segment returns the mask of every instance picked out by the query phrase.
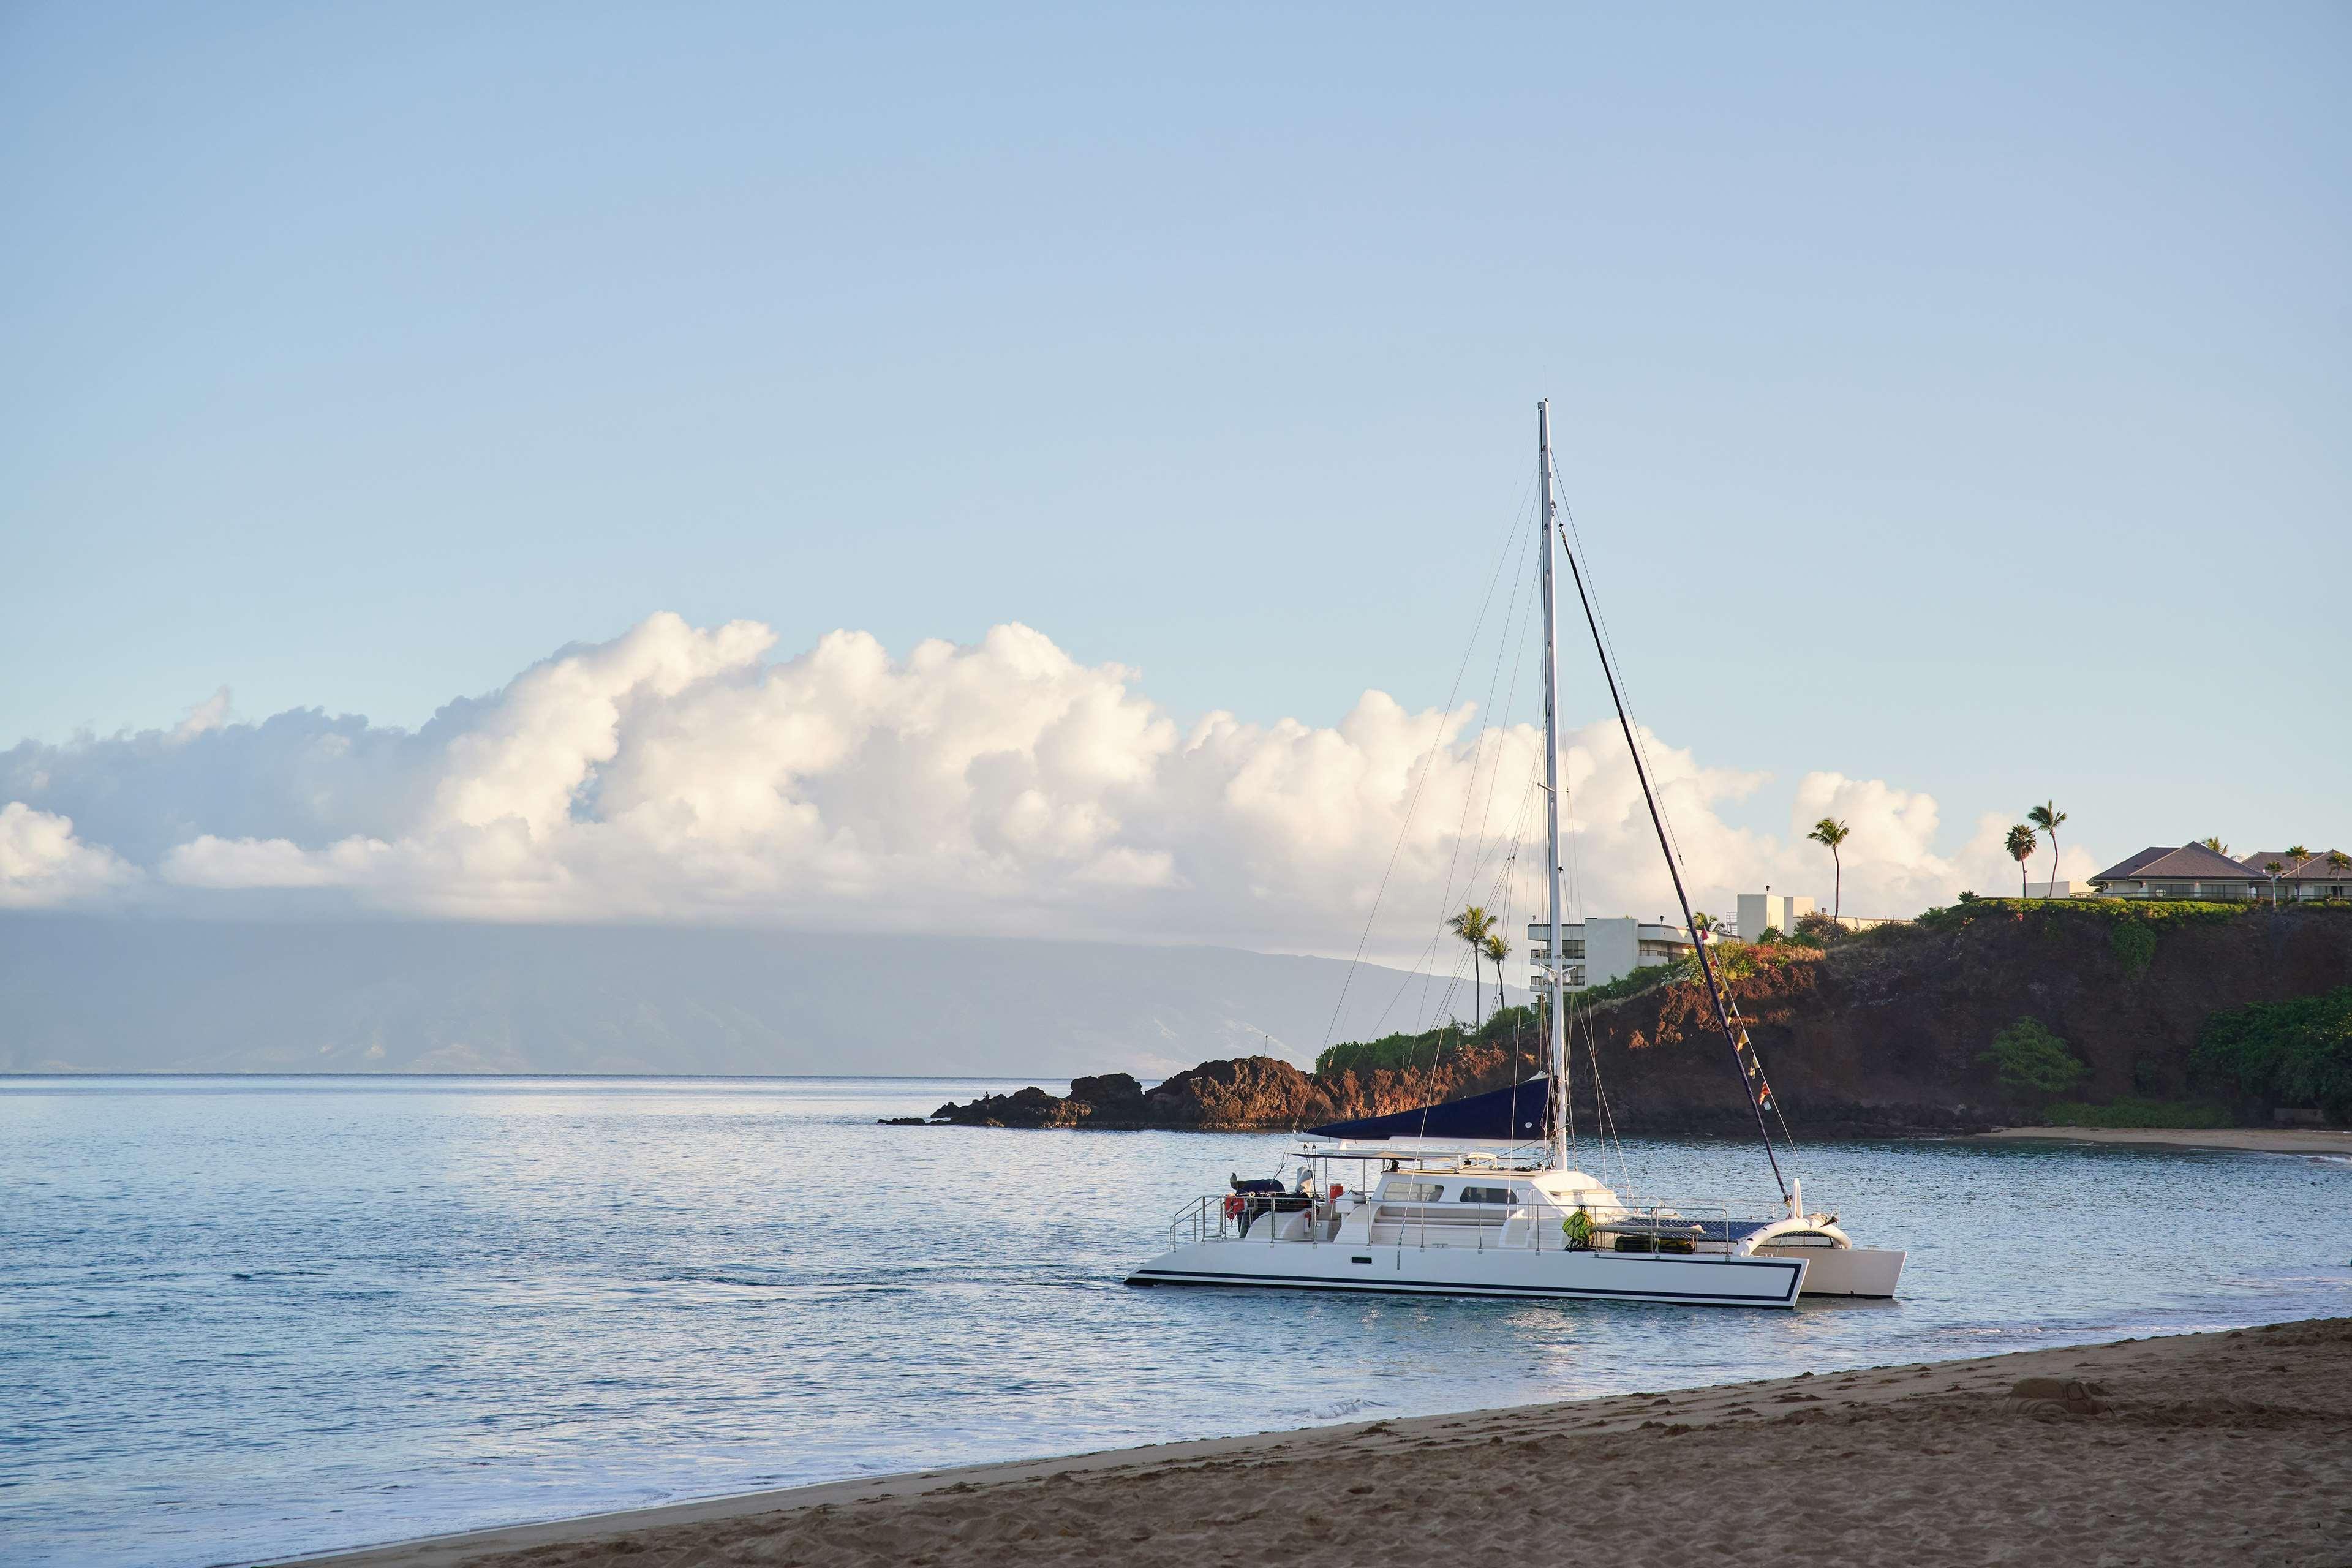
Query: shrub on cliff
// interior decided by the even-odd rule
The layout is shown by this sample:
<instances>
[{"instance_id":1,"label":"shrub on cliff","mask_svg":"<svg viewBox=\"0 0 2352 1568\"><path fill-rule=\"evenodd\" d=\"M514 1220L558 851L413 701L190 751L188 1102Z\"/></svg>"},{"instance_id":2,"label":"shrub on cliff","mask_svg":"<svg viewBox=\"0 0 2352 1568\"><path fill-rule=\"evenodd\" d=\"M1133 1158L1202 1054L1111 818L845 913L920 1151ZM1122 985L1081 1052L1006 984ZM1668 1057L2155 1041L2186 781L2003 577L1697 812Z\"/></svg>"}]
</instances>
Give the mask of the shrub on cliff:
<instances>
[{"instance_id":1,"label":"shrub on cliff","mask_svg":"<svg viewBox=\"0 0 2352 1568\"><path fill-rule=\"evenodd\" d=\"M1831 916L1815 911L1800 916L1795 923L1795 931L1789 940L1795 943L1822 950L1845 940L1852 934Z\"/></svg>"},{"instance_id":2,"label":"shrub on cliff","mask_svg":"<svg viewBox=\"0 0 2352 1568\"><path fill-rule=\"evenodd\" d=\"M2157 946L2157 938L2152 923L2145 921L2118 921L2110 932L2110 945L2127 974L2137 974L2146 969L2152 961Z\"/></svg>"},{"instance_id":3,"label":"shrub on cliff","mask_svg":"<svg viewBox=\"0 0 2352 1568\"><path fill-rule=\"evenodd\" d=\"M1508 1047L1516 1040L1528 1047L1541 1038L1540 1011L1533 1005L1501 1007L1475 1030L1466 1031L1454 1023L1420 1033L1395 1033L1370 1042L1345 1042L1330 1046L1318 1055L1314 1070L1318 1074L1375 1069L1426 1071L1472 1039Z\"/></svg>"},{"instance_id":4,"label":"shrub on cliff","mask_svg":"<svg viewBox=\"0 0 2352 1568\"><path fill-rule=\"evenodd\" d=\"M2069 1050L2064 1041L2032 1016L2021 1017L1995 1037L1990 1049L1979 1055L1979 1060L1995 1067L2003 1088L2015 1094L2046 1096L2063 1093L2088 1072L2088 1066Z\"/></svg>"},{"instance_id":5,"label":"shrub on cliff","mask_svg":"<svg viewBox=\"0 0 2352 1568\"><path fill-rule=\"evenodd\" d=\"M2190 1058L2191 1070L2209 1082L2275 1105L2316 1106L2334 1122L2352 1122L2352 985L2319 994L2274 1003L2259 1003L2213 1015L2205 1021Z\"/></svg>"},{"instance_id":6,"label":"shrub on cliff","mask_svg":"<svg viewBox=\"0 0 2352 1568\"><path fill-rule=\"evenodd\" d=\"M1922 912L1915 924L1930 931L1955 931L1984 921L2033 921L2048 930L2071 921L2105 921L2116 928L2147 927L2150 935L2168 926L2224 922L2269 910L2266 904L2167 899L2134 900L2095 897L2076 897L2051 900L1979 897Z\"/></svg>"}]
</instances>

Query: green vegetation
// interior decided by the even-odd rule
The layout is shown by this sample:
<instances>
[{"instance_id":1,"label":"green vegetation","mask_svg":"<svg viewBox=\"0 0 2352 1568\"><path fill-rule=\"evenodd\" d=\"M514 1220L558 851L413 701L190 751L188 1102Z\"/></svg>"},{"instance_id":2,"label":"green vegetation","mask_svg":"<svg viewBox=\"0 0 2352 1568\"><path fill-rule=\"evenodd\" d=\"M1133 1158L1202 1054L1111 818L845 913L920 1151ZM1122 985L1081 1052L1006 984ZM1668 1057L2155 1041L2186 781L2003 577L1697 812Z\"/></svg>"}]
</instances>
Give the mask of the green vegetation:
<instances>
[{"instance_id":1,"label":"green vegetation","mask_svg":"<svg viewBox=\"0 0 2352 1568\"><path fill-rule=\"evenodd\" d=\"M1512 949L1498 927L1485 937L1480 946L1486 959L1494 964L1496 973L1498 1009L1506 996L1504 969Z\"/></svg>"},{"instance_id":2,"label":"green vegetation","mask_svg":"<svg viewBox=\"0 0 2352 1568\"><path fill-rule=\"evenodd\" d=\"M2291 1107L2317 1106L2332 1122L2352 1122L2352 985L2320 994L2275 1003L2259 1003L2211 1016L2205 1021L2190 1058L2191 1071L2208 1082L2252 1099Z\"/></svg>"},{"instance_id":3,"label":"green vegetation","mask_svg":"<svg viewBox=\"0 0 2352 1568\"><path fill-rule=\"evenodd\" d=\"M1423 1071L1471 1040L1508 1047L1515 1040L1536 1056L1541 1056L1543 1023L1539 1005L1502 1008L1475 1030L1454 1024L1419 1033L1395 1033L1372 1041L1336 1043L1318 1056L1316 1072L1381 1069ZM1719 975L1727 982L1742 980L1772 969L1818 959L1822 943L1800 938L1769 942L1721 942L1710 949ZM1614 1002L1673 983L1700 984L1702 979L1696 957L1641 967L1615 980L1570 994L1570 1010Z\"/></svg>"},{"instance_id":4,"label":"green vegetation","mask_svg":"<svg viewBox=\"0 0 2352 1568\"><path fill-rule=\"evenodd\" d=\"M1448 920L1447 928L1470 947L1474 975L1474 1016L1483 1018L1483 956L1487 937L1498 931L1501 924L1483 906L1470 905Z\"/></svg>"},{"instance_id":5,"label":"green vegetation","mask_svg":"<svg viewBox=\"0 0 2352 1568\"><path fill-rule=\"evenodd\" d=\"M2110 946L2127 974L2136 975L2145 971L2152 961L2158 943L2153 923L2145 921L2126 921L2115 924L2110 932Z\"/></svg>"},{"instance_id":6,"label":"green vegetation","mask_svg":"<svg viewBox=\"0 0 2352 1568\"><path fill-rule=\"evenodd\" d=\"M1718 972L1728 981L1745 980L1759 973L1793 964L1817 962L1823 944L1800 937L1775 943L1724 943L1714 951Z\"/></svg>"},{"instance_id":7,"label":"green vegetation","mask_svg":"<svg viewBox=\"0 0 2352 1568\"><path fill-rule=\"evenodd\" d=\"M1842 912L1842 846L1850 836L1850 828L1846 823L1826 816L1818 821L1806 837L1829 848L1832 851L1834 872L1832 917Z\"/></svg>"},{"instance_id":8,"label":"green vegetation","mask_svg":"<svg viewBox=\"0 0 2352 1568\"><path fill-rule=\"evenodd\" d=\"M1515 1037L1525 1049L1540 1056L1543 1037L1539 1007L1532 1005L1499 1008L1483 1026L1470 1030L1454 1024L1419 1033L1395 1033L1370 1042L1344 1042L1331 1046L1318 1056L1315 1068L1317 1073L1379 1069L1423 1071L1474 1040L1509 1047Z\"/></svg>"},{"instance_id":9,"label":"green vegetation","mask_svg":"<svg viewBox=\"0 0 2352 1568\"><path fill-rule=\"evenodd\" d=\"M1572 994L1571 1005L1586 1005L1611 1002L1639 994L1668 983L1678 981L1696 982L1700 976L1695 959L1678 959L1666 963L1643 965L1619 978Z\"/></svg>"},{"instance_id":10,"label":"green vegetation","mask_svg":"<svg viewBox=\"0 0 2352 1568\"><path fill-rule=\"evenodd\" d=\"M2052 854L2052 871L2047 891L2053 897L2058 858L2058 827L2066 821L2066 814L2059 810L2053 801L2031 808L2027 814L2027 823L2049 839Z\"/></svg>"},{"instance_id":11,"label":"green vegetation","mask_svg":"<svg viewBox=\"0 0 2352 1568\"><path fill-rule=\"evenodd\" d=\"M2064 1041L2034 1018L2025 1016L1996 1036L1990 1049L1978 1059L1996 1067L2002 1087L2016 1094L2056 1095L2070 1088L2089 1071L2087 1065L2070 1051Z\"/></svg>"},{"instance_id":12,"label":"green vegetation","mask_svg":"<svg viewBox=\"0 0 2352 1568\"><path fill-rule=\"evenodd\" d=\"M2203 1103L2158 1100L2126 1096L2104 1105L2068 1101L2054 1102L2044 1109L2043 1118L2050 1125L2116 1128L2210 1129L2233 1125L2234 1119L2225 1108Z\"/></svg>"},{"instance_id":13,"label":"green vegetation","mask_svg":"<svg viewBox=\"0 0 2352 1568\"><path fill-rule=\"evenodd\" d=\"M2269 910L2267 906L2252 900L2224 902L2171 899L2131 900L2087 897L2053 900L2021 900L1979 897L1925 911L1914 924L1932 931L1957 931L1975 922L1990 920L2033 920L2053 923L2072 920L2144 924L2153 931L2188 924L2222 922ZM2315 902L2290 908L2325 909L2328 904Z\"/></svg>"},{"instance_id":14,"label":"green vegetation","mask_svg":"<svg viewBox=\"0 0 2352 1568\"><path fill-rule=\"evenodd\" d=\"M2009 828L2004 846L2019 866L2021 878L2021 899L2027 895L2026 862L2038 848L2037 832L2031 825L2018 824ZM1961 896L1964 901L1972 900L1975 895L1965 893Z\"/></svg>"}]
</instances>

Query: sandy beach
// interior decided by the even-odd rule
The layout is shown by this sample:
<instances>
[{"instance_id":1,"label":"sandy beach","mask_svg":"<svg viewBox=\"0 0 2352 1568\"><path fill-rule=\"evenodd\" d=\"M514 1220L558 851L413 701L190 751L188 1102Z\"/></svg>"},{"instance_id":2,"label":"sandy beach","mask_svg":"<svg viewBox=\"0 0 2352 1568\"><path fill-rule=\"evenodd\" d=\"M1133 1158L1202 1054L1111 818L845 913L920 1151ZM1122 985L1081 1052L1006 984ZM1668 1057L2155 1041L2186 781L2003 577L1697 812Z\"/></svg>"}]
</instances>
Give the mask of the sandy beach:
<instances>
[{"instance_id":1,"label":"sandy beach","mask_svg":"<svg viewBox=\"0 0 2352 1568\"><path fill-rule=\"evenodd\" d=\"M2063 1126L2002 1128L1978 1135L1987 1139L2057 1141L2305 1154L2335 1154L2352 1157L2352 1131L2316 1128L2177 1130L2171 1129L2119 1129Z\"/></svg>"},{"instance_id":2,"label":"sandy beach","mask_svg":"<svg viewBox=\"0 0 2352 1568\"><path fill-rule=\"evenodd\" d=\"M826 1485L456 1536L307 1561L343 1568L571 1568L575 1565L1118 1563L1154 1564L1437 1563L1487 1553L1536 1553L1541 1562L1975 1564L1991 1563L2352 1564L2352 1321L2341 1319L1406 1420L1386 1421Z\"/></svg>"}]
</instances>

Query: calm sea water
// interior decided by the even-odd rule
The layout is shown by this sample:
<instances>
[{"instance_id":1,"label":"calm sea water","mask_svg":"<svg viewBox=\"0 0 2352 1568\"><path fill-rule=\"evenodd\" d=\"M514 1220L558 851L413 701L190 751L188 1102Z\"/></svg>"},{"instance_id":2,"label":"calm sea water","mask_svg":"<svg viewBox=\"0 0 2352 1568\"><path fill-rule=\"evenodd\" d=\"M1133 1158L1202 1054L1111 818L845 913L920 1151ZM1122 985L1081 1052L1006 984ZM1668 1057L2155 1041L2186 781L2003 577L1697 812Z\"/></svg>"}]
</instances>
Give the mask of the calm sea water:
<instances>
[{"instance_id":1,"label":"calm sea water","mask_svg":"<svg viewBox=\"0 0 2352 1568\"><path fill-rule=\"evenodd\" d=\"M1913 1250L1902 1301L1766 1312L1126 1289L1121 1272L1161 1245L1167 1215L1232 1173L1276 1174L1285 1141L1257 1136L1046 1133L875 1126L988 1087L967 1079L579 1080L180 1079L0 1081L0 1556L10 1563L210 1564L871 1472L2288 1319L2352 1311L2352 1166L2326 1159L1945 1142L1823 1145L1802 1154L1807 1186L1870 1241ZM1759 1153L1738 1144L1637 1142L1626 1151L1643 1186L1664 1194L1769 1193Z\"/></svg>"}]
</instances>

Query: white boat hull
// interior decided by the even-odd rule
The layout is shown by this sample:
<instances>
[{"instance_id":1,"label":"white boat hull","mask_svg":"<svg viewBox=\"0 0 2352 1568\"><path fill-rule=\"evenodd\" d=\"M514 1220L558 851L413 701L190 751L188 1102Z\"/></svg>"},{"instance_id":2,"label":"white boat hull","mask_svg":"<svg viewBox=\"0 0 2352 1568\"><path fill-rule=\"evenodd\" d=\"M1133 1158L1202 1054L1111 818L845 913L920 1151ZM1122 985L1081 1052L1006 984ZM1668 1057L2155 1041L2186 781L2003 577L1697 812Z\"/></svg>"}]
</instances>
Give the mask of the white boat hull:
<instances>
[{"instance_id":1,"label":"white boat hull","mask_svg":"<svg viewBox=\"0 0 2352 1568\"><path fill-rule=\"evenodd\" d=\"M1210 1239L1173 1248L1134 1270L1126 1282L1137 1286L1191 1285L1561 1300L1609 1300L1676 1304L1789 1308L1796 1303L1816 1258L1622 1254L1609 1252L1387 1246Z\"/></svg>"},{"instance_id":2,"label":"white boat hull","mask_svg":"<svg viewBox=\"0 0 2352 1568\"><path fill-rule=\"evenodd\" d=\"M1775 1247L1769 1243L1757 1248L1757 1257L1805 1258L1809 1265L1802 1289L1806 1296L1893 1299L1907 1256L1905 1251L1853 1247Z\"/></svg>"}]
</instances>

